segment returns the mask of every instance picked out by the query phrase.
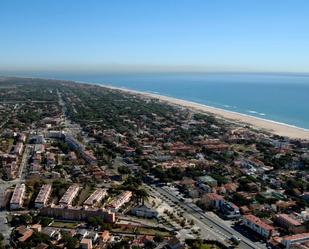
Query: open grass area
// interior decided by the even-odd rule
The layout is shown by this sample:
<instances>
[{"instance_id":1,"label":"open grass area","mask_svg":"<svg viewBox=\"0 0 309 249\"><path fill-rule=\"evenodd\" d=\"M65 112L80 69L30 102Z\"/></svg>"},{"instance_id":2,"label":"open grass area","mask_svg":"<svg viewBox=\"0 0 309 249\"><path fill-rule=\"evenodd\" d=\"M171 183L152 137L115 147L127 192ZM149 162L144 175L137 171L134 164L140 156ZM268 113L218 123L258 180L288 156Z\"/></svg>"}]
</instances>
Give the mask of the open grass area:
<instances>
[{"instance_id":1,"label":"open grass area","mask_svg":"<svg viewBox=\"0 0 309 249\"><path fill-rule=\"evenodd\" d=\"M158 229L154 228L142 227L135 228L137 227L116 227L111 230L112 233L126 233L131 234L148 235L154 235L158 234L164 237L168 237L172 235L169 231L165 231Z\"/></svg>"},{"instance_id":2,"label":"open grass area","mask_svg":"<svg viewBox=\"0 0 309 249\"><path fill-rule=\"evenodd\" d=\"M83 203L89 196L93 191L92 191L90 186L87 185L86 187L82 189L80 195L79 193L79 197L77 203L78 206L81 206Z\"/></svg>"},{"instance_id":3,"label":"open grass area","mask_svg":"<svg viewBox=\"0 0 309 249\"><path fill-rule=\"evenodd\" d=\"M60 228L74 229L75 228L78 226L78 223L72 222L56 221L55 221L49 226Z\"/></svg>"}]
</instances>

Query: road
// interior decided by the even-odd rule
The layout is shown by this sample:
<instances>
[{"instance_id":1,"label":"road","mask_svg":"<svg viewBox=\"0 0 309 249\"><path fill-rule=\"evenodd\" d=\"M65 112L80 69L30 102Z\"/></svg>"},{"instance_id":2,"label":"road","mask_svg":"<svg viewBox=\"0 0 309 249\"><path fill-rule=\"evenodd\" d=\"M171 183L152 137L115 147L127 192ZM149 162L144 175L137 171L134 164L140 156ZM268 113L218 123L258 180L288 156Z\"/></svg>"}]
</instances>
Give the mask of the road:
<instances>
[{"instance_id":1,"label":"road","mask_svg":"<svg viewBox=\"0 0 309 249\"><path fill-rule=\"evenodd\" d=\"M26 145L26 147L24 151L20 165L18 176L16 179L9 181L0 180L0 202L2 206L2 202L3 204L6 189L12 187L17 184L22 183L25 181L26 174L27 170L27 165L29 157L30 149L31 149L30 145ZM11 231L11 227L7 224L7 219L8 211L0 209L0 233L2 233L4 237L5 243L5 244L9 244L9 240Z\"/></svg>"},{"instance_id":2,"label":"road","mask_svg":"<svg viewBox=\"0 0 309 249\"><path fill-rule=\"evenodd\" d=\"M152 187L152 189L171 200L174 204L175 203L185 211L185 213L189 214L193 217L195 221L199 221L195 224L200 225L201 229L207 229L207 232L212 232L210 234L216 239L222 242L222 240L232 238L230 237L234 235L241 239L239 246L239 248L246 249L266 249L265 245L256 243L253 242L225 224L224 221L219 218L216 218L204 212L199 208L195 204L186 202L181 202L179 197L175 195L172 191L169 191L163 187L150 186Z\"/></svg>"},{"instance_id":3,"label":"road","mask_svg":"<svg viewBox=\"0 0 309 249\"><path fill-rule=\"evenodd\" d=\"M194 222L194 226L199 228L200 230L201 237L205 239L214 239L228 246L227 240L228 238L222 234L216 233L208 226L203 223L200 219L200 218L193 215L192 216L192 212L185 211L183 208L179 207L173 207L174 205L173 200L168 197L165 197L165 193L162 192L156 189L155 187L146 185L149 191L151 191L151 194L162 200L164 202L176 212L182 211L183 212L183 216L188 220L193 220ZM182 231L179 231L180 236L183 237L187 237L187 235L183 234L182 235ZM191 238L193 238L192 235ZM180 230L180 225L179 228Z\"/></svg>"}]
</instances>

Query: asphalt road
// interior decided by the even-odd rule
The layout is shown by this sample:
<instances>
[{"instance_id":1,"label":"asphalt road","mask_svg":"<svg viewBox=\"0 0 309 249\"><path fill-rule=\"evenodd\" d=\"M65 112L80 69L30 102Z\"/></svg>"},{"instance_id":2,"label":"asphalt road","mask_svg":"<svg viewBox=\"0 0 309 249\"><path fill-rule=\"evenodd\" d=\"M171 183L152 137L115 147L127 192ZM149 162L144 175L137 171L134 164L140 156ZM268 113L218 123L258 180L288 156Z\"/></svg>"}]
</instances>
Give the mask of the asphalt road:
<instances>
[{"instance_id":1,"label":"asphalt road","mask_svg":"<svg viewBox=\"0 0 309 249\"><path fill-rule=\"evenodd\" d=\"M167 196L171 201L175 203L179 206L187 213L188 213L198 221L198 223L202 223L207 230L211 230L213 232L210 234L216 234L215 238L222 241L222 238L229 239L234 235L241 239L239 246L239 248L246 249L266 249L265 245L259 243L259 244L253 242L225 224L224 221L219 218L216 218L204 212L194 204L186 202L181 202L179 197L176 196L173 192L163 188L159 187L152 186L153 190L154 189L163 195Z\"/></svg>"}]
</instances>

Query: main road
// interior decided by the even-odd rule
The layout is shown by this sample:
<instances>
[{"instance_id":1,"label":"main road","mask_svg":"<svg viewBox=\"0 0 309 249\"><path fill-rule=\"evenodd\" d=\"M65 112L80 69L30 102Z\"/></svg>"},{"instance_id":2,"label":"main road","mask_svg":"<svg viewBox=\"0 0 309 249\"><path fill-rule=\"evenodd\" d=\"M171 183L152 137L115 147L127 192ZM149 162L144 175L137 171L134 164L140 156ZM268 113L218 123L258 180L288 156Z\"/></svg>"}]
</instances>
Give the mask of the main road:
<instances>
[{"instance_id":1,"label":"main road","mask_svg":"<svg viewBox=\"0 0 309 249\"><path fill-rule=\"evenodd\" d=\"M218 236L222 238L228 239L232 237L232 236L236 236L241 239L239 246L239 248L246 249L266 249L265 245L256 243L251 241L247 238L233 229L227 226L221 218L216 218L204 212L194 204L189 202L185 202L181 201L179 197L174 193L163 187L151 186L152 190L153 190L163 195L168 197L172 202L176 203L180 207L187 213L191 215L191 216L195 218L194 220L199 220L199 223L203 223L205 228L212 231L212 235L214 233Z\"/></svg>"}]
</instances>

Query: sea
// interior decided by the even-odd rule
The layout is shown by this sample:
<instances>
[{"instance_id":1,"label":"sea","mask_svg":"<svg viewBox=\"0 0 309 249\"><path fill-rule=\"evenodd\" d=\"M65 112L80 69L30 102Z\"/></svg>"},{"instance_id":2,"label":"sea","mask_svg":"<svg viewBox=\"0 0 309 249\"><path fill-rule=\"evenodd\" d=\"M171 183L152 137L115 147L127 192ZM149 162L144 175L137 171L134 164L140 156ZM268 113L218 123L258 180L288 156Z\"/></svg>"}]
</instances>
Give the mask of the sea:
<instances>
[{"instance_id":1,"label":"sea","mask_svg":"<svg viewBox=\"0 0 309 249\"><path fill-rule=\"evenodd\" d=\"M39 72L41 73L15 73L16 76L21 76L47 78L70 80L106 85L151 93L177 98L248 115L306 129L309 129L309 75L305 74L236 73L64 73Z\"/></svg>"}]
</instances>

